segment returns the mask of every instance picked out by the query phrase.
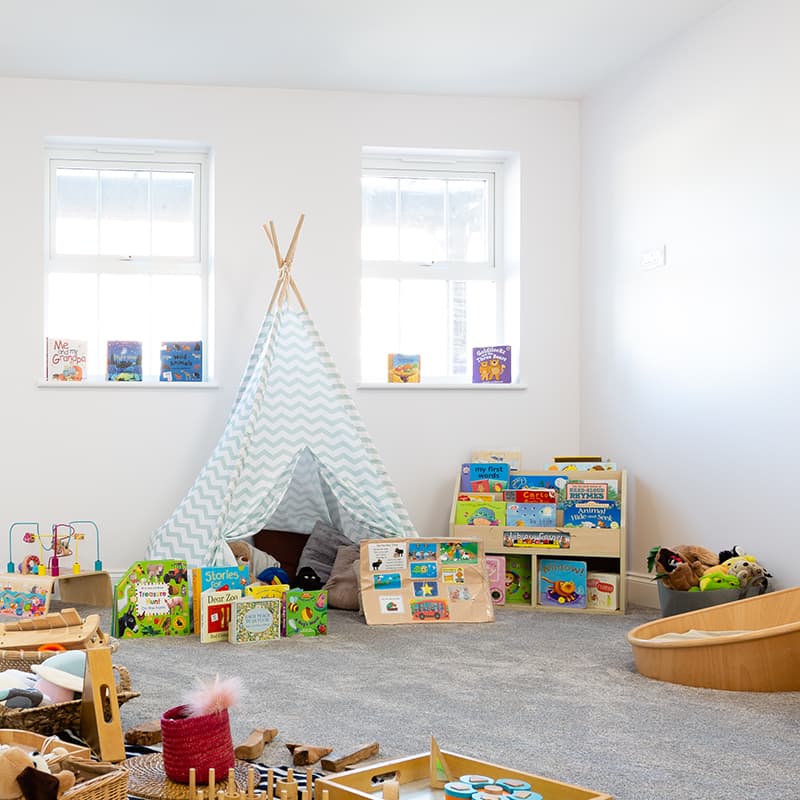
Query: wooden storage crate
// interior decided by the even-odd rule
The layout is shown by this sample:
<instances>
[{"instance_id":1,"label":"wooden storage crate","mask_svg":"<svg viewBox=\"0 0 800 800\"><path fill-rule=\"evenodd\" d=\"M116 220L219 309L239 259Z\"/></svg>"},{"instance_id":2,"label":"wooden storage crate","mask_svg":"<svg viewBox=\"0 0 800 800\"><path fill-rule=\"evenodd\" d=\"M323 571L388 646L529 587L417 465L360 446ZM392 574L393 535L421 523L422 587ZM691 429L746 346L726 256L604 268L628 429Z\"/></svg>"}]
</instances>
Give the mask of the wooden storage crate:
<instances>
[{"instance_id":1,"label":"wooden storage crate","mask_svg":"<svg viewBox=\"0 0 800 800\"><path fill-rule=\"evenodd\" d=\"M374 800L382 797L382 782L396 779L400 784L400 800L405 796L414 800L436 800L443 797L443 790L430 788L431 752L414 756L381 763L317 779L315 796L321 797L326 790L330 800ZM569 784L445 751L441 751L454 777L469 774L480 774L496 779L502 777L515 778L530 783L532 790L538 792L547 800L613 800L609 794Z\"/></svg>"}]
</instances>

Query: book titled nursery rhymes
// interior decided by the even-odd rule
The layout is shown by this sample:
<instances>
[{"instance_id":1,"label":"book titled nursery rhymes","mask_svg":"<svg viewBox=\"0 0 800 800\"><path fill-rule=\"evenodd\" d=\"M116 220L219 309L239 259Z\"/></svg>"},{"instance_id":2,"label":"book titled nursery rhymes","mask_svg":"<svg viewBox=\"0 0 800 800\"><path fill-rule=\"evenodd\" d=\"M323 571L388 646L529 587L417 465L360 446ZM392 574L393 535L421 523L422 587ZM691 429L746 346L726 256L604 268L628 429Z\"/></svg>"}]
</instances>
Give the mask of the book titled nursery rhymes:
<instances>
[{"instance_id":1,"label":"book titled nursery rhymes","mask_svg":"<svg viewBox=\"0 0 800 800\"><path fill-rule=\"evenodd\" d=\"M168 341L161 343L160 352L160 368L159 379L163 382L199 382L203 381L202 366L203 359L202 352L202 341Z\"/></svg>"},{"instance_id":2,"label":"book titled nursery rhymes","mask_svg":"<svg viewBox=\"0 0 800 800\"><path fill-rule=\"evenodd\" d=\"M126 340L112 340L107 342L107 381L133 381L140 382L142 378L142 343L138 341Z\"/></svg>"},{"instance_id":3,"label":"book titled nursery rhymes","mask_svg":"<svg viewBox=\"0 0 800 800\"><path fill-rule=\"evenodd\" d=\"M388 356L388 382L393 383L420 383L421 357L419 354L406 354L390 353Z\"/></svg>"},{"instance_id":4,"label":"book titled nursery rhymes","mask_svg":"<svg viewBox=\"0 0 800 800\"><path fill-rule=\"evenodd\" d=\"M511 347L507 345L500 346L473 347L473 370L472 383L511 383Z\"/></svg>"},{"instance_id":5,"label":"book titled nursery rhymes","mask_svg":"<svg viewBox=\"0 0 800 800\"><path fill-rule=\"evenodd\" d=\"M59 338L52 338L48 337L46 341L47 348L46 367L46 381L85 381L88 344L86 340Z\"/></svg>"}]
</instances>

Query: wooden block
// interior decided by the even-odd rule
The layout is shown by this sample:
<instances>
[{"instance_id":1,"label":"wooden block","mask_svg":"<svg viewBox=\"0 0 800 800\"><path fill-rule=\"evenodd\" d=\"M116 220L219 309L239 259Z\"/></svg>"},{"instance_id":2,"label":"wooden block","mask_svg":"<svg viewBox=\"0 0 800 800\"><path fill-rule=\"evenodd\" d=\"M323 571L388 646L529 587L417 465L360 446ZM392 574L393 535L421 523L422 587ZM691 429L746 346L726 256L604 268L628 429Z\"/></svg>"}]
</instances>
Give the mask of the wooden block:
<instances>
[{"instance_id":1,"label":"wooden block","mask_svg":"<svg viewBox=\"0 0 800 800\"><path fill-rule=\"evenodd\" d=\"M124 735L124 739L127 744L144 745L152 745L161 742L162 738L160 719L156 719L138 725L126 731Z\"/></svg>"},{"instance_id":2,"label":"wooden block","mask_svg":"<svg viewBox=\"0 0 800 800\"><path fill-rule=\"evenodd\" d=\"M333 752L333 748L298 744L287 744L286 746L293 757L293 762L295 766L306 766L315 763L325 756Z\"/></svg>"},{"instance_id":3,"label":"wooden block","mask_svg":"<svg viewBox=\"0 0 800 800\"><path fill-rule=\"evenodd\" d=\"M234 752L236 758L243 760L254 760L260 757L263 752L265 744L271 742L278 733L278 729L272 728L266 729L254 729L243 743L235 747Z\"/></svg>"},{"instance_id":4,"label":"wooden block","mask_svg":"<svg viewBox=\"0 0 800 800\"><path fill-rule=\"evenodd\" d=\"M338 756L332 759L322 758L321 768L328 771L338 772L343 770L349 766L367 759L378 754L379 750L379 742L373 742L368 744L360 745L352 751L344 755Z\"/></svg>"}]
</instances>

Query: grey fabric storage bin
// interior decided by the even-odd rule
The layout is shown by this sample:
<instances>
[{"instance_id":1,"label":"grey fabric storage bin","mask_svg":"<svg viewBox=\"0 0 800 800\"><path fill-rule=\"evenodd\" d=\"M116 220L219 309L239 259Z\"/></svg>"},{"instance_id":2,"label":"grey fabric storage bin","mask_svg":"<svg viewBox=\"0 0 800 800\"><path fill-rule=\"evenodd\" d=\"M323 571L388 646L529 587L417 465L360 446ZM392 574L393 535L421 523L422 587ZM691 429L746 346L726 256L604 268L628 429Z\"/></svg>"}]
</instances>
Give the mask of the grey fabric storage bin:
<instances>
[{"instance_id":1,"label":"grey fabric storage bin","mask_svg":"<svg viewBox=\"0 0 800 800\"><path fill-rule=\"evenodd\" d=\"M767 586L766 581L756 580L743 589L720 589L703 592L678 591L668 588L659 580L658 587L662 617L666 617L697 610L765 593Z\"/></svg>"}]
</instances>

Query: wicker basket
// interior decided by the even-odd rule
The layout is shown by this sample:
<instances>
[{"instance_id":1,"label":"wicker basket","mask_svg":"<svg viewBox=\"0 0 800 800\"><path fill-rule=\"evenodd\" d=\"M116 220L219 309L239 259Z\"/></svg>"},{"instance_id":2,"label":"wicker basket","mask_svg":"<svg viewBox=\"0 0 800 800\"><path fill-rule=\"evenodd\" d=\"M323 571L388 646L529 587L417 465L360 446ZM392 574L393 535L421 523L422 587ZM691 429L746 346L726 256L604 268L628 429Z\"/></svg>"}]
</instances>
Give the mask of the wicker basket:
<instances>
[{"instance_id":1,"label":"wicker basket","mask_svg":"<svg viewBox=\"0 0 800 800\"><path fill-rule=\"evenodd\" d=\"M77 783L70 789L60 796L59 800L127 800L128 772L123 768L110 773Z\"/></svg>"},{"instance_id":2,"label":"wicker basket","mask_svg":"<svg viewBox=\"0 0 800 800\"><path fill-rule=\"evenodd\" d=\"M212 767L217 775L223 776L236 764L227 709L214 713L198 716L187 716L188 706L182 705L165 711L161 716L162 746L164 770L168 778L179 783L189 783L189 768L194 766L197 783L207 784L209 771Z\"/></svg>"},{"instance_id":3,"label":"wicker basket","mask_svg":"<svg viewBox=\"0 0 800 800\"><path fill-rule=\"evenodd\" d=\"M80 729L81 707L81 698L70 701L45 705L27 709L10 709L0 706L0 728L7 728L33 731L45 735L53 735L69 728L77 733ZM11 669L32 672L32 665L38 663L55 654L54 652L0 651L0 671ZM126 668L119 665L113 665L118 677L116 690L119 705L139 696L139 692L131 691L130 676Z\"/></svg>"}]
</instances>

